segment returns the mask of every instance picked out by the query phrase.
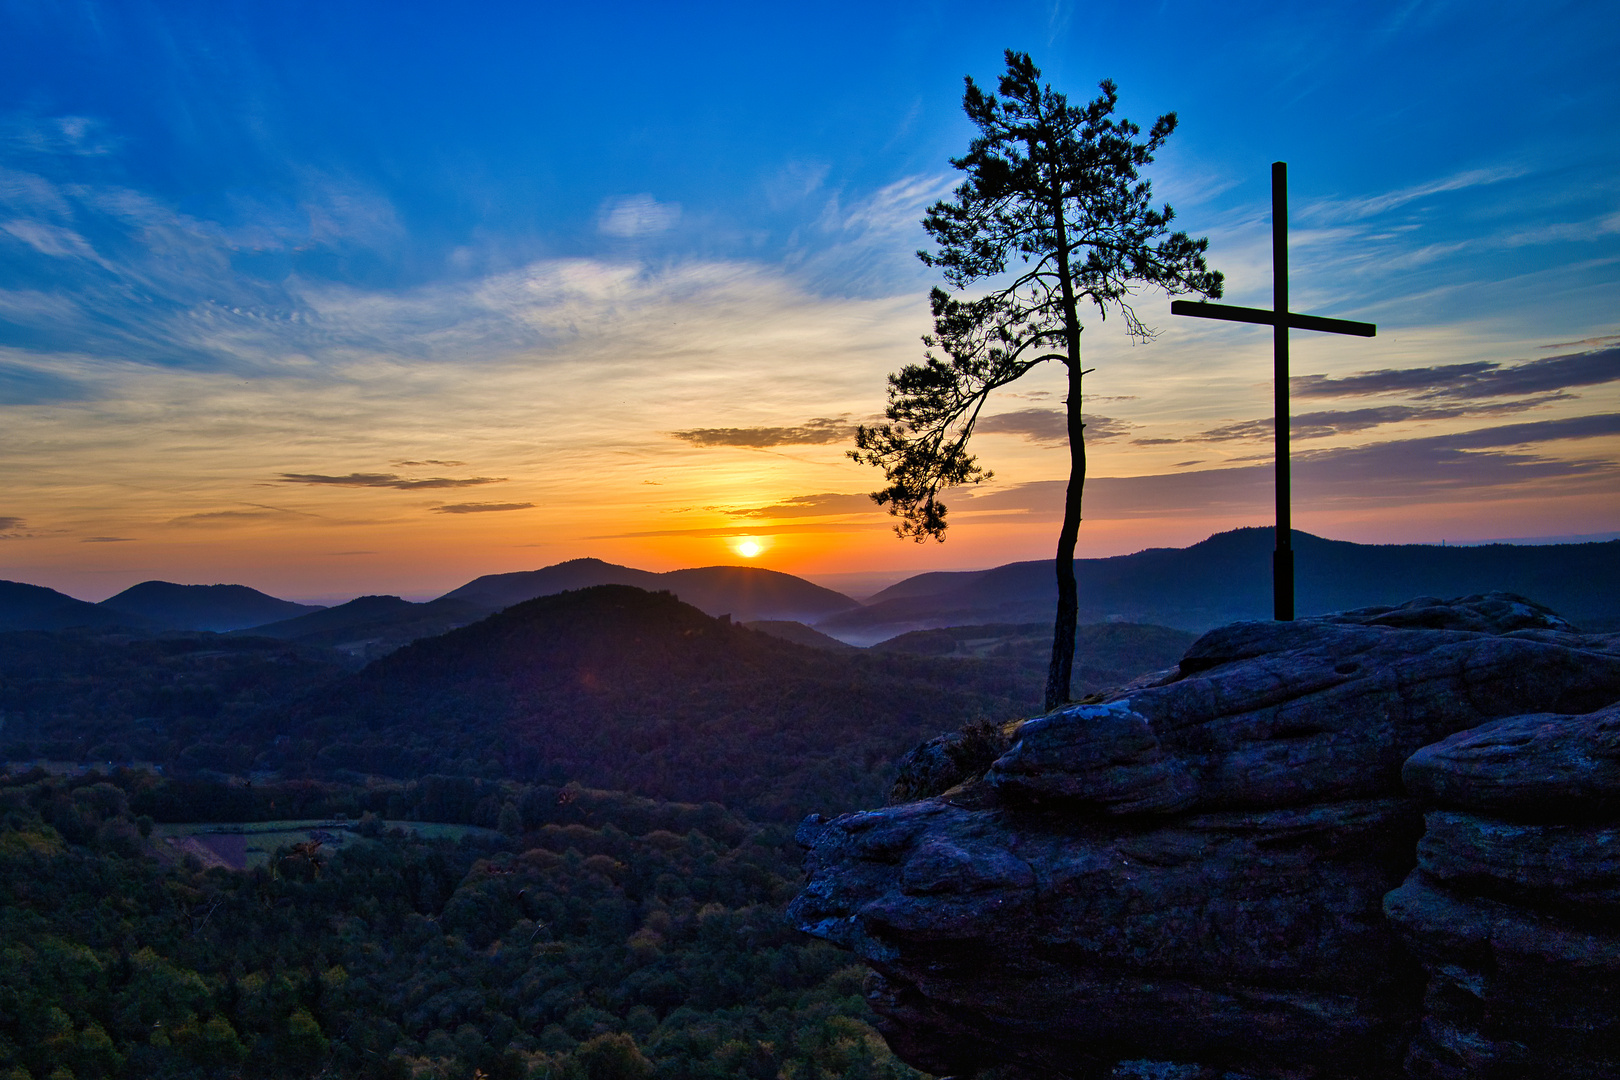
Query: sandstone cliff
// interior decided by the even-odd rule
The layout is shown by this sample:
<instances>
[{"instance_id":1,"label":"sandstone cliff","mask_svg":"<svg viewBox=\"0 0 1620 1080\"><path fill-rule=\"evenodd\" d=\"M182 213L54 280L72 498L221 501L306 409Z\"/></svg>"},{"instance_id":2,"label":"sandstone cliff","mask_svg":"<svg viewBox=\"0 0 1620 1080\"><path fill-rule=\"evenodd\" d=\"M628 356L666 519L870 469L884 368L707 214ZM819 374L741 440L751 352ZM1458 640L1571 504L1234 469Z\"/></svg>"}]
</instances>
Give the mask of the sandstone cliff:
<instances>
[{"instance_id":1,"label":"sandstone cliff","mask_svg":"<svg viewBox=\"0 0 1620 1080\"><path fill-rule=\"evenodd\" d=\"M1175 667L1103 698L1000 730L986 725L921 746L902 769L903 804L801 825L809 882L789 910L799 928L851 949L872 967L869 993L885 1036L903 1059L934 1074L1093 1078L1551 1078L1620 1076L1620 676L1620 635L1582 636L1551 612L1514 596L1498 595L1432 600L1293 623L1239 623L1205 634Z\"/></svg>"}]
</instances>

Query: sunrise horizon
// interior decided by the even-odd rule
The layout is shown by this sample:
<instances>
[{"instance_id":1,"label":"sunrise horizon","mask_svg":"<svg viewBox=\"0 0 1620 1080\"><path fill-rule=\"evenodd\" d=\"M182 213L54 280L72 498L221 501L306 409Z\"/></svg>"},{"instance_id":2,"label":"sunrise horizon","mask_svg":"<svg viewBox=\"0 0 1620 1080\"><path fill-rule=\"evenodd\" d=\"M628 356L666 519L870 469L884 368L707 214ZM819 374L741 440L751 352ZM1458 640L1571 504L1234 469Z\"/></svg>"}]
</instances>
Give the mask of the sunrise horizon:
<instances>
[{"instance_id":1,"label":"sunrise horizon","mask_svg":"<svg viewBox=\"0 0 1620 1080\"><path fill-rule=\"evenodd\" d=\"M953 563L948 560L922 565L896 565L837 570L793 569L768 559L773 537L760 532L761 551L752 557L733 550L715 561L663 564L648 560L610 559L586 551L542 563L516 562L458 576L451 571L435 575L431 582L414 587L313 590L274 585L261 579L251 568L232 578L181 573L170 576L141 576L138 571L101 572L95 576L57 582L11 578L19 583L50 588L78 600L97 604L135 586L155 581L188 586L243 585L279 599L301 604L334 607L365 596L395 596L413 603L431 602L483 576L527 573L581 561L594 561L657 574L693 569L750 568L791 575L864 603L873 595L907 578L929 573L976 573L1016 563L1051 561L1050 552L993 563ZM1536 546L1597 544L1620 540L1620 529L1589 533L1483 537L1449 536L1433 540L1371 540L1329 535L1299 528L1295 530L1323 539L1372 546L1480 547L1489 545ZM1245 530L1275 531L1275 525L1252 523L1221 529L1182 543L1151 543L1119 549L1077 554L1077 559L1103 559L1132 555L1151 550L1184 549L1225 534Z\"/></svg>"}]
</instances>

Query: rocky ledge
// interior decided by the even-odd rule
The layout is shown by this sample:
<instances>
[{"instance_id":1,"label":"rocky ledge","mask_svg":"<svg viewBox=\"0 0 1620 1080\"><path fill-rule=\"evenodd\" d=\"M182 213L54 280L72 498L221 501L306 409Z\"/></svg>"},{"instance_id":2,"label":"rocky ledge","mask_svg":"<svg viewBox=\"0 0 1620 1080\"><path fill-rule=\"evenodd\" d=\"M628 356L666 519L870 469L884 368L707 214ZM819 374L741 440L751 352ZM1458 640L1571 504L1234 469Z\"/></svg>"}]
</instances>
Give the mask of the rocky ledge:
<instances>
[{"instance_id":1,"label":"rocky ledge","mask_svg":"<svg viewBox=\"0 0 1620 1080\"><path fill-rule=\"evenodd\" d=\"M1004 1077L1325 1080L1329 1078L1591 1078L1620 1076L1620 635L1582 635L1544 607L1496 594L1367 610L1291 623L1236 623L1200 638L1176 667L1102 698L1001 729L987 725L931 741L902 763L901 804L800 826L809 882L789 908L797 927L854 951L873 969L867 992L887 1040L904 1060L935 1075Z\"/></svg>"}]
</instances>

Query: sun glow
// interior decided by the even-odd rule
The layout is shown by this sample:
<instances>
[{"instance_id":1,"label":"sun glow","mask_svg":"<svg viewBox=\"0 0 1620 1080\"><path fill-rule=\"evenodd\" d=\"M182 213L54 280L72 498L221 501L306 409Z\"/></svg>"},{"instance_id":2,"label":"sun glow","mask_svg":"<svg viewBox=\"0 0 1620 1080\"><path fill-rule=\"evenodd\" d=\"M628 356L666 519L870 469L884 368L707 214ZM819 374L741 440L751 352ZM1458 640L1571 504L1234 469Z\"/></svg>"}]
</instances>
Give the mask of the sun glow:
<instances>
[{"instance_id":1,"label":"sun glow","mask_svg":"<svg viewBox=\"0 0 1620 1080\"><path fill-rule=\"evenodd\" d=\"M733 551L741 557L751 559L756 557L764 551L766 546L755 537L742 537L733 541L731 545Z\"/></svg>"}]
</instances>

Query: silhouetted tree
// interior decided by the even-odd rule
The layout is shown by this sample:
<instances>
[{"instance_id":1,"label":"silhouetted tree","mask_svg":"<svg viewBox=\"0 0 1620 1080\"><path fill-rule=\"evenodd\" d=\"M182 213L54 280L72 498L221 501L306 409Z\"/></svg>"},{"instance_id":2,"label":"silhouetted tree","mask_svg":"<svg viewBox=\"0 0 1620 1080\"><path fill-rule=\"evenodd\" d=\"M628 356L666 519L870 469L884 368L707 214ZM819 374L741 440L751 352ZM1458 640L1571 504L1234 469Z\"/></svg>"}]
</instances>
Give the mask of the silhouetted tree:
<instances>
[{"instance_id":1,"label":"silhouetted tree","mask_svg":"<svg viewBox=\"0 0 1620 1080\"><path fill-rule=\"evenodd\" d=\"M924 338L925 360L889 376L887 425L859 428L854 460L882 467L890 485L872 496L901 520L895 530L903 537L944 539L947 508L938 500L941 488L990 478L965 449L988 395L1050 360L1068 367L1067 423L1071 468L1056 558L1058 602L1045 702L1048 711L1068 701L1078 606L1073 565L1086 467L1081 404L1081 305L1088 300L1105 319L1111 309L1120 313L1132 338L1145 341L1155 334L1135 313L1130 300L1144 285L1219 298L1223 276L1205 265L1206 240L1168 231L1172 208L1153 209L1149 183L1138 174L1178 124L1174 112L1159 117L1144 141L1136 124L1111 118L1117 98L1114 82L1104 80L1098 97L1081 109L1047 86L1028 55L1008 50L997 97L967 78L963 108L980 131L964 156L951 162L968 176L949 199L934 204L923 223L939 250L917 254L959 292L989 279L992 288L973 298L935 288L930 295L935 330Z\"/></svg>"}]
</instances>

